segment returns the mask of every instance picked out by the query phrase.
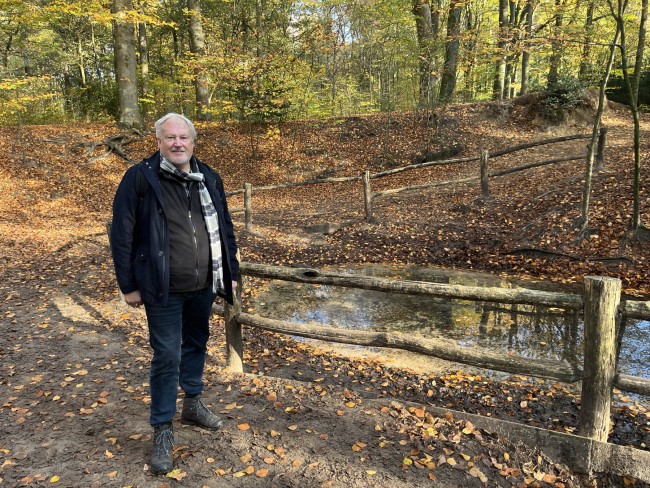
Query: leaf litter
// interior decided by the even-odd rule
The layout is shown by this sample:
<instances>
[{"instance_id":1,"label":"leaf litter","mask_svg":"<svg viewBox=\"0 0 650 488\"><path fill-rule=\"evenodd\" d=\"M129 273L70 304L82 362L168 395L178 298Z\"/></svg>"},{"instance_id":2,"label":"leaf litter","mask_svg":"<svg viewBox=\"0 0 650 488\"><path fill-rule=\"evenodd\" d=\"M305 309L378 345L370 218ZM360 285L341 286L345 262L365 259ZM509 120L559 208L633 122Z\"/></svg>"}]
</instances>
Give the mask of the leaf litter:
<instances>
[{"instance_id":1,"label":"leaf litter","mask_svg":"<svg viewBox=\"0 0 650 488\"><path fill-rule=\"evenodd\" d=\"M154 478L145 465L152 436L148 424L148 348L145 314L122 307L116 294L104 225L110 217L110 200L126 164L114 156L86 164L67 150L80 138L102 140L115 130L106 124L6 128L0 137L9 149L9 171L0 175L0 220L1 392L0 485L13 486L407 486L566 486L641 486L633 480L602 477L587 480L550 461L533 447L512 444L450 414L439 418L428 411L429 406L445 407L567 432L576 431L580 400L569 386L521 377L495 383L476 372L453 369L427 374L391 368L376 359L342 357L275 334L245 329L245 375L225 373L223 322L215 316L206 375L208 402L229 421L222 432L214 434L178 425L175 469L168 477ZM626 292L642 297L650 294L647 270L649 247L624 238L630 212L628 135L625 113L609 113L610 141L606 172L596 176L591 237L580 241L570 225L578 212L580 168L567 165L541 169L490 186L495 200L482 204L478 189L469 186L389 197L376 203L377 224L363 223L360 190L338 184L254 194L255 234L245 235L235 216L244 259L270 264L320 266L367 262L432 265L474 269L572 283L589 273L621 276ZM435 136L412 114L393 114L390 125L382 114L366 118L373 135L345 134L345 126L325 124L317 128L304 123L280 124L280 141L260 140L260 161L246 157L247 133L215 126L201 126L197 154L219 168L229 189L319 177L324 171L341 177L408 164ZM540 138L540 130L516 118L497 125L485 116L486 106L470 105L449 108L468 153ZM648 449L648 404L623 397L613 412L612 441ZM416 184L431 178L448 179L476 171L459 167L430 172L419 170L374 183L377 189ZM353 222L323 237L305 236L304 227L314 221ZM142 158L156 146L152 135L129 146L132 158ZM255 294L259 280L245 282L245 301ZM56 146L42 141L60 136L71 142ZM327 148L316 157L306 156L306 148ZM542 249L545 253L512 252L520 248ZM209 144L227 137L230 145ZM242 203L233 196L231 208ZM497 165L519 164L508 160Z\"/></svg>"}]
</instances>

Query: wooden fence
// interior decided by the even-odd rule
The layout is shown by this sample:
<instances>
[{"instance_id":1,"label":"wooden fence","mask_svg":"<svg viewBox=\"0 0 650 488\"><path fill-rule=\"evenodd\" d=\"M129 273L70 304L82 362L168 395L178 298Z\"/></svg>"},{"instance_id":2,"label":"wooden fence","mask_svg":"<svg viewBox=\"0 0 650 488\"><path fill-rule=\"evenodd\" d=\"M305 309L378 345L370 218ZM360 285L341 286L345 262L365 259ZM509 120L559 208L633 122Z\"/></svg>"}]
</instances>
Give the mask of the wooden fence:
<instances>
[{"instance_id":1,"label":"wooden fence","mask_svg":"<svg viewBox=\"0 0 650 488\"><path fill-rule=\"evenodd\" d=\"M332 183L355 182L362 181L365 220L369 222L373 221L373 204L378 198L407 191L412 191L479 181L483 198L489 198L489 179L508 175L517 172L547 165L576 160L583 160L587 159L587 154L574 155L543 161L535 162L505 170L490 172L490 160L501 156L543 145L560 143L567 141L591 138L591 134L579 134L532 142L507 148L490 153L486 150L481 151L481 156L474 157L426 162L383 171L374 174L367 170L362 172L360 176L336 177L305 181L254 187L255 191L265 191L286 188ZM372 193L371 181L404 172L433 166L459 164L480 161L480 175L463 178L390 189ZM243 194L244 198L244 208L231 208L230 213L245 213L245 228L246 232L252 232L253 213L252 204L253 186L246 182L243 189L227 192L227 196ZM604 165L604 150L606 145L607 129L601 128L599 136L595 161L597 171Z\"/></svg>"},{"instance_id":2,"label":"wooden fence","mask_svg":"<svg viewBox=\"0 0 650 488\"><path fill-rule=\"evenodd\" d=\"M266 318L242 312L240 295L236 299L234 305L226 305L225 309L215 305L216 311L224 311L226 323L227 363L230 371L243 372L243 355L242 324L279 333L333 342L366 346L395 348L472 366L510 373L545 378L568 383L582 381L582 404L580 416L580 435L606 443L609 425L612 388L643 395L650 395L650 379L618 373L616 362L617 335L620 329L616 324L624 317L650 320L650 301L621 301L621 281L615 278L586 276L582 295L522 289L488 288L344 275L311 268L291 268L241 262L240 275L305 283L348 287L394 293L493 302L538 305L583 311L584 317L584 363L582 369L558 361L499 355L486 350L461 347L451 342L418 338L397 333L358 331L337 328L327 324L301 324Z\"/></svg>"}]
</instances>

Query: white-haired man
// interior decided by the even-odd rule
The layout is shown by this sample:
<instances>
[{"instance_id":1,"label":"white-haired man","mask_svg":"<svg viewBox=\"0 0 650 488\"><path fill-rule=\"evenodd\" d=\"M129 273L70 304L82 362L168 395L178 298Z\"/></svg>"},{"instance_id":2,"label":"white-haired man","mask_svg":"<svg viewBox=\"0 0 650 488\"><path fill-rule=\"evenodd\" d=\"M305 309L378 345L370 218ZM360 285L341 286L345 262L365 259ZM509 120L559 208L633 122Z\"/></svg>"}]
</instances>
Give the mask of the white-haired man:
<instances>
[{"instance_id":1,"label":"white-haired man","mask_svg":"<svg viewBox=\"0 0 650 488\"><path fill-rule=\"evenodd\" d=\"M173 425L179 384L185 394L180 421L213 430L219 429L224 422L209 410L201 399L204 387L203 376L212 303L217 295L232 303L239 268L233 225L229 214L222 180L218 174L193 156L196 131L191 121L182 115L169 113L155 123L159 151L126 171L115 195L110 240L118 284L127 304L133 307L145 306L153 357L150 369L150 423L154 429L153 449L150 468L156 475L173 470Z\"/></svg>"}]
</instances>

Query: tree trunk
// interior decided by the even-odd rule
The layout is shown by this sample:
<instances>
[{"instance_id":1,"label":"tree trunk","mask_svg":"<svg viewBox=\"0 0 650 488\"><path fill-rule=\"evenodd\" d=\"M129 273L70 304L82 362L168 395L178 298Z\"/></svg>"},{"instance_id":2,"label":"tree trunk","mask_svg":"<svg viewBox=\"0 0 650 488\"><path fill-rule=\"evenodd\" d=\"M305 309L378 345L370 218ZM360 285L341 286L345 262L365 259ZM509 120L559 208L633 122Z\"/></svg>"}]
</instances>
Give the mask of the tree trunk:
<instances>
[{"instance_id":1,"label":"tree trunk","mask_svg":"<svg viewBox=\"0 0 650 488\"><path fill-rule=\"evenodd\" d=\"M514 96L512 86L515 80L516 70L515 64L518 54L513 52L514 51L510 48L518 43L518 34L514 34L520 29L513 29L513 27L518 27L519 6L518 2L509 2L508 25L508 34L510 38L509 42L506 46L507 53L505 60L506 62L505 67L503 97L506 98L511 98Z\"/></svg>"},{"instance_id":2,"label":"tree trunk","mask_svg":"<svg viewBox=\"0 0 650 488\"><path fill-rule=\"evenodd\" d=\"M497 50L498 60L495 67L495 72L493 84L493 99L498 100L503 98L504 94L505 73L506 65L506 53L505 53L507 34L509 7L509 0L499 0L499 29L497 45Z\"/></svg>"},{"instance_id":3,"label":"tree trunk","mask_svg":"<svg viewBox=\"0 0 650 488\"><path fill-rule=\"evenodd\" d=\"M427 108L432 106L435 101L435 88L437 77L434 73L435 71L435 55L434 51L438 28L434 23L439 21L439 15L437 12L432 17L431 6L426 0L413 0L413 12L415 19L418 45L419 63L418 67L419 75L419 99L418 104L419 108Z\"/></svg>"},{"instance_id":4,"label":"tree trunk","mask_svg":"<svg viewBox=\"0 0 650 488\"><path fill-rule=\"evenodd\" d=\"M200 0L187 0L187 4L189 15L189 23L190 49L194 59L195 65L194 73L195 77L196 108L197 112L196 117L199 120L210 120L209 107L209 94L208 77L202 65L203 59L205 55L205 38L202 26Z\"/></svg>"},{"instance_id":5,"label":"tree trunk","mask_svg":"<svg viewBox=\"0 0 650 488\"><path fill-rule=\"evenodd\" d=\"M146 30L146 23L142 22L138 24L138 45L140 68L142 87L142 95L145 96L148 94L149 82L149 54Z\"/></svg>"},{"instance_id":6,"label":"tree trunk","mask_svg":"<svg viewBox=\"0 0 650 488\"><path fill-rule=\"evenodd\" d=\"M588 82L591 74L592 69L590 59L591 49L591 45L593 34L593 18L595 3L593 0L588 4L585 25L585 34L583 47L580 64L578 77L581 82Z\"/></svg>"},{"instance_id":7,"label":"tree trunk","mask_svg":"<svg viewBox=\"0 0 650 488\"><path fill-rule=\"evenodd\" d=\"M525 31L526 43L522 54L521 69L521 86L519 96L524 95L528 92L529 80L529 69L530 56L529 43L532 38L533 18L534 6L532 1L528 1L525 7Z\"/></svg>"},{"instance_id":8,"label":"tree trunk","mask_svg":"<svg viewBox=\"0 0 650 488\"><path fill-rule=\"evenodd\" d=\"M444 66L441 82L440 93L440 99L446 102L451 100L454 94L456 84L458 61L460 40L461 22L462 6L452 1L450 5L447 26L447 37Z\"/></svg>"},{"instance_id":9,"label":"tree trunk","mask_svg":"<svg viewBox=\"0 0 650 488\"><path fill-rule=\"evenodd\" d=\"M634 122L634 153L635 161L633 187L633 196L634 200L633 209L633 217L632 226L634 230L640 229L642 225L641 212L641 199L640 195L641 177L640 130L640 125L638 105L640 77L643 66L643 61L647 29L648 5L648 0L642 0L642 8L634 70L633 77L630 83L633 96L634 104L633 116Z\"/></svg>"},{"instance_id":10,"label":"tree trunk","mask_svg":"<svg viewBox=\"0 0 650 488\"><path fill-rule=\"evenodd\" d=\"M80 83L82 87L86 87L87 83L86 76L86 70L84 54L83 50L82 39L79 37L77 37L77 49L78 63L80 79Z\"/></svg>"},{"instance_id":11,"label":"tree trunk","mask_svg":"<svg viewBox=\"0 0 650 488\"><path fill-rule=\"evenodd\" d=\"M119 102L119 111L118 126L122 128L144 128L140 113L138 99L136 53L134 37L134 27L133 23L124 18L125 12L133 9L132 0L113 0L113 12L114 16L113 31L115 54L115 65Z\"/></svg>"},{"instance_id":12,"label":"tree trunk","mask_svg":"<svg viewBox=\"0 0 650 488\"><path fill-rule=\"evenodd\" d=\"M465 31L472 34L466 38L463 47L465 62L465 72L463 77L464 83L463 96L463 100L467 101L474 100L476 92L475 67L476 63L478 39L479 37L476 33L478 30L480 15L475 15L471 4L467 6L465 14Z\"/></svg>"},{"instance_id":13,"label":"tree trunk","mask_svg":"<svg viewBox=\"0 0 650 488\"><path fill-rule=\"evenodd\" d=\"M632 113L634 125L634 151L633 212L631 226L634 231L641 229L640 198L641 164L640 145L640 122L638 104L638 96L639 82L645 45L646 30L647 22L648 0L642 0L642 9L634 71L631 78L629 74L626 28L625 23L625 13L627 2L619 0L616 9L612 3L612 0L608 0L611 12L617 23L621 38L619 45L624 82L629 96L629 106Z\"/></svg>"},{"instance_id":14,"label":"tree trunk","mask_svg":"<svg viewBox=\"0 0 650 488\"><path fill-rule=\"evenodd\" d=\"M586 164L585 180L581 208L582 213L581 218L581 231L586 231L589 224L590 195L592 187L592 177L593 173L594 157L598 135L600 131L600 125L605 104L605 92L615 56L616 45L618 41L620 31L617 25L616 33L610 48L609 58L603 78L600 85L598 106L593 126L591 139L588 148L588 152Z\"/></svg>"},{"instance_id":15,"label":"tree trunk","mask_svg":"<svg viewBox=\"0 0 650 488\"><path fill-rule=\"evenodd\" d=\"M564 4L562 0L555 0L555 6L556 10L555 17L555 28L553 31L553 38L551 41L552 51L550 59L550 63L547 84L548 87L555 85L559 79L560 64L562 59L563 54L561 48L561 43L558 38L561 34L561 29L563 25L564 16L563 15Z\"/></svg>"}]
</instances>

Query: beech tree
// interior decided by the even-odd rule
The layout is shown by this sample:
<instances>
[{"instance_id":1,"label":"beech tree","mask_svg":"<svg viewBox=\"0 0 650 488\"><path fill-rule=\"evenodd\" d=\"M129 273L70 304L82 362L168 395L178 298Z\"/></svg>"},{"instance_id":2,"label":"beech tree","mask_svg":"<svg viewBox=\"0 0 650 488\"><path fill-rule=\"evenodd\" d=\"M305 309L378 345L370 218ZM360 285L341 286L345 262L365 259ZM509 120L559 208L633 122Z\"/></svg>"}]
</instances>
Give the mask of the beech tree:
<instances>
[{"instance_id":1,"label":"beech tree","mask_svg":"<svg viewBox=\"0 0 650 488\"><path fill-rule=\"evenodd\" d=\"M187 0L188 13L189 19L189 30L190 48L195 66L194 71L195 77L196 103L197 111L196 118L199 120L210 120L210 114L208 110L209 106L209 95L208 76L203 66L203 62L205 59L205 38L202 25L200 0Z\"/></svg>"},{"instance_id":2,"label":"beech tree","mask_svg":"<svg viewBox=\"0 0 650 488\"><path fill-rule=\"evenodd\" d=\"M603 18L603 5L591 0L560 0L542 3L537 0L475 0L467 3L448 0L306 0L244 0L237 2L118 0L106 4L96 0L24 0L7 0L0 5L0 30L4 42L0 44L0 76L13 88L0 94L7 113L19 98L26 109L9 120L25 122L46 116L53 120L117 118L123 126L139 125L143 112L148 118L173 109L199 119L214 117L240 119L256 112L263 120L291 117L313 117L431 107L441 101L510 97L540 88L558 77L578 77L587 82L601 79L607 47L598 43L598 38L611 38L614 30ZM30 98L21 96L25 78L31 78ZM636 30L637 20L627 18L628 29ZM44 80L33 94L34 79ZM237 85L247 79L246 90Z\"/></svg>"},{"instance_id":3,"label":"beech tree","mask_svg":"<svg viewBox=\"0 0 650 488\"><path fill-rule=\"evenodd\" d=\"M497 61L495 67L495 71L493 87L493 99L499 99L504 98L506 60L506 51L508 32L508 26L509 0L499 0L498 20L499 18L497 46Z\"/></svg>"},{"instance_id":4,"label":"beech tree","mask_svg":"<svg viewBox=\"0 0 650 488\"><path fill-rule=\"evenodd\" d=\"M124 128L132 128L139 129L143 127L138 100L137 69L135 42L135 34L133 22L129 20L127 13L134 8L131 0L113 0L113 12L115 16L113 32L115 51L115 71L117 79L119 102L119 109L118 126Z\"/></svg>"},{"instance_id":5,"label":"beech tree","mask_svg":"<svg viewBox=\"0 0 650 488\"><path fill-rule=\"evenodd\" d=\"M564 10L565 4L564 0L555 0L555 10L551 42L552 51L549 60L548 83L549 86L556 84L559 78L560 65L563 55L559 38L561 34L561 30L564 20Z\"/></svg>"},{"instance_id":6,"label":"beech tree","mask_svg":"<svg viewBox=\"0 0 650 488\"><path fill-rule=\"evenodd\" d=\"M461 17L463 5L452 0L449 5L447 24L447 38L445 50L445 57L440 89L440 98L444 101L451 101L455 90L456 84L458 65L461 27Z\"/></svg>"},{"instance_id":7,"label":"beech tree","mask_svg":"<svg viewBox=\"0 0 650 488\"><path fill-rule=\"evenodd\" d=\"M521 60L521 85L519 95L524 95L528 92L529 82L530 48L530 40L532 39L533 31L533 17L537 1L533 0L528 0L525 5L524 10L524 18L525 22L522 34L524 39Z\"/></svg>"},{"instance_id":8,"label":"beech tree","mask_svg":"<svg viewBox=\"0 0 650 488\"><path fill-rule=\"evenodd\" d=\"M435 46L438 38L440 17L439 5L432 11L431 4L426 0L413 0L413 11L415 22L418 46L419 66L419 83L418 87L419 93L419 107L424 108L432 106L436 98L436 92L438 77L437 71Z\"/></svg>"}]
</instances>

